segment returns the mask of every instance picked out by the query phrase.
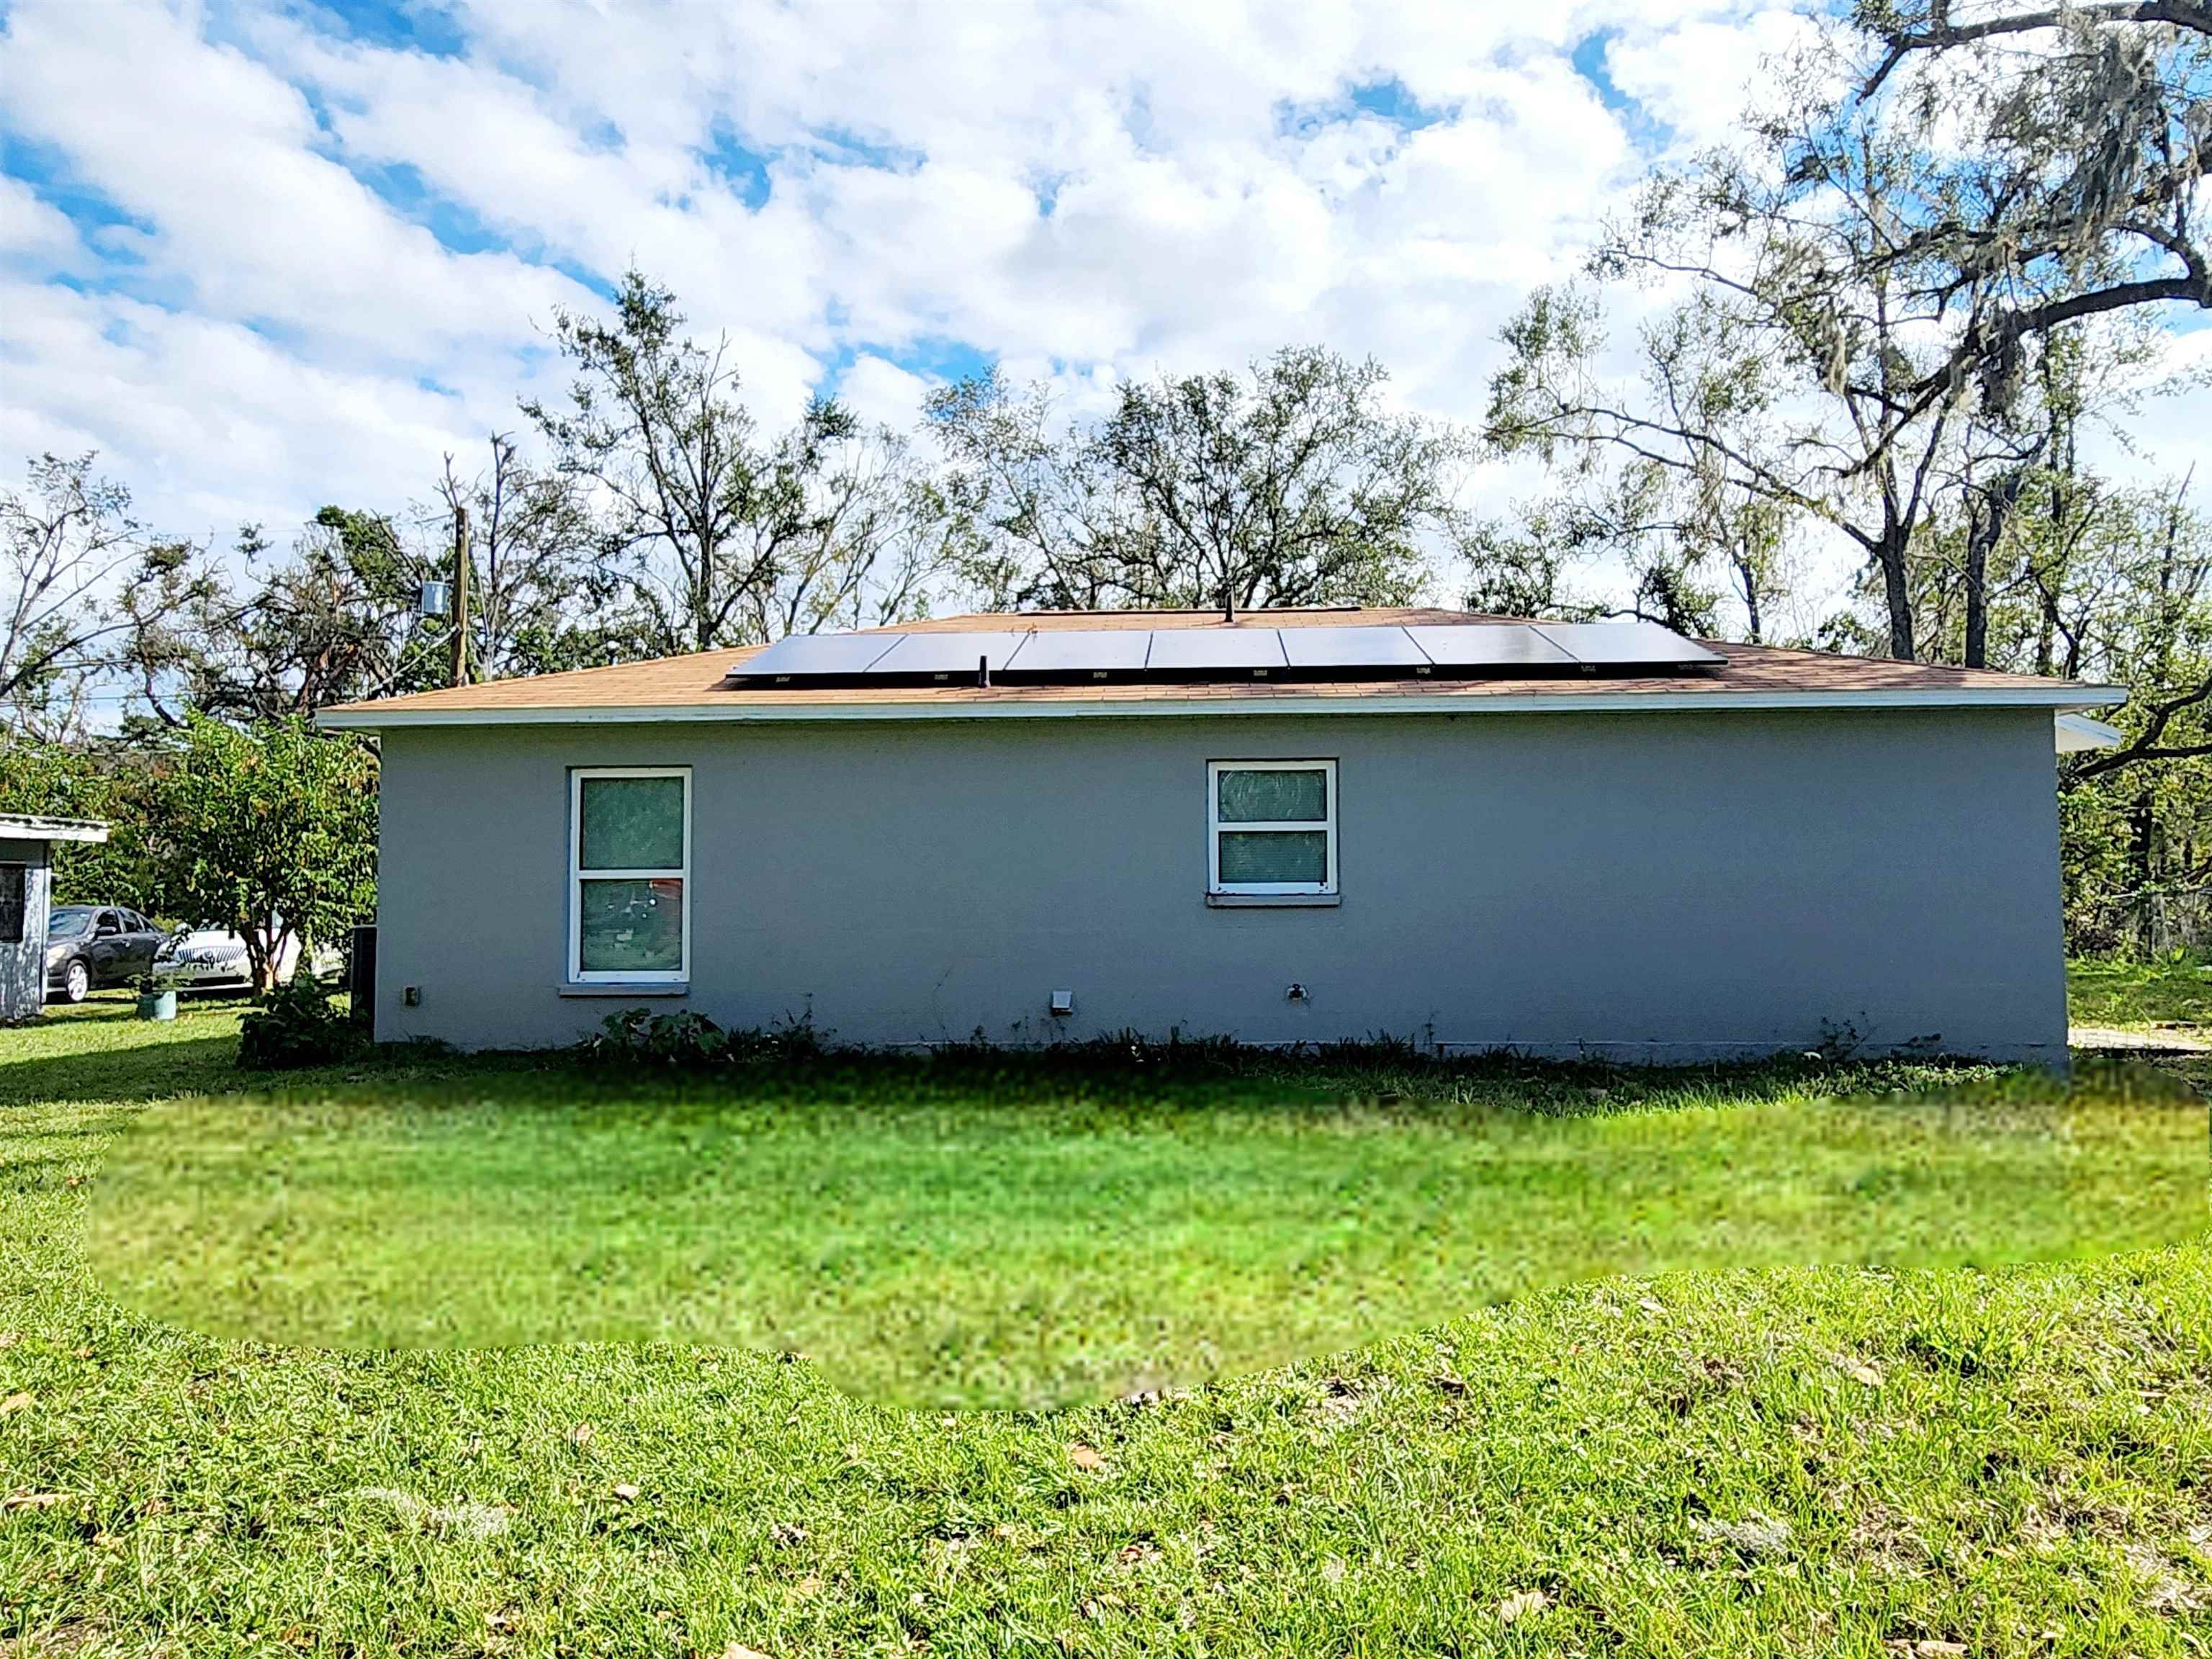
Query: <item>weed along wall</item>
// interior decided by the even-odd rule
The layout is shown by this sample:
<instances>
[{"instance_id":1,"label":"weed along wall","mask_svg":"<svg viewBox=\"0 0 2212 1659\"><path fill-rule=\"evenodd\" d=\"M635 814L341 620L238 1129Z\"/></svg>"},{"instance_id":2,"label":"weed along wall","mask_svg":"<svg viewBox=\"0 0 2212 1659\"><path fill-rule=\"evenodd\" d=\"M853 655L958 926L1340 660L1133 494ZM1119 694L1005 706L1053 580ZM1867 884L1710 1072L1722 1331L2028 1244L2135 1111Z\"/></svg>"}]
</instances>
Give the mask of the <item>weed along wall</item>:
<instances>
[{"instance_id":1,"label":"weed along wall","mask_svg":"<svg viewBox=\"0 0 2212 1659\"><path fill-rule=\"evenodd\" d=\"M808 1017L828 1038L851 1043L1035 1042L1128 1030L1291 1042L1395 1036L1455 1048L1684 1061L1822 1044L2063 1060L2066 1027L2049 713L2001 709L1701 714L1100 719L747 725L725 722L394 729L384 736L377 1032L382 1038L436 1037L470 1048L568 1043L618 1006L690 1007L738 1027ZM689 769L688 939L683 974L641 991L570 983L572 771L592 769ZM1209 763L1243 759L1334 761L1336 893L1294 905L1209 903Z\"/></svg>"}]
</instances>

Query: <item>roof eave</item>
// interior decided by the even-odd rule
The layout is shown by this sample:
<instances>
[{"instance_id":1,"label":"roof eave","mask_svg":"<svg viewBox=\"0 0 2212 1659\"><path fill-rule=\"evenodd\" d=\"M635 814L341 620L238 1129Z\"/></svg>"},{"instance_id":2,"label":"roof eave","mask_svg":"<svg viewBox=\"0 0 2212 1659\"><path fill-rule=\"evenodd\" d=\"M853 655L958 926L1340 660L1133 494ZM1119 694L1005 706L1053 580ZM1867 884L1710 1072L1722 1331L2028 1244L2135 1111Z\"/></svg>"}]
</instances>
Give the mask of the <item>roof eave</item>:
<instances>
[{"instance_id":1,"label":"roof eave","mask_svg":"<svg viewBox=\"0 0 2212 1659\"><path fill-rule=\"evenodd\" d=\"M106 842L109 836L109 825L103 821L40 817L36 815L0 814L0 839L30 840L95 844Z\"/></svg>"},{"instance_id":2,"label":"roof eave","mask_svg":"<svg viewBox=\"0 0 2212 1659\"><path fill-rule=\"evenodd\" d=\"M939 702L843 702L730 701L671 705L518 706L450 708L367 704L325 709L317 724L327 730L368 731L469 726L880 721L1058 718L1221 717L1260 714L1285 715L1628 713L2012 708L2070 711L2112 708L2126 700L2124 688L2058 683L2045 685L1835 690L1646 691L1453 695L1086 699L957 698Z\"/></svg>"}]
</instances>

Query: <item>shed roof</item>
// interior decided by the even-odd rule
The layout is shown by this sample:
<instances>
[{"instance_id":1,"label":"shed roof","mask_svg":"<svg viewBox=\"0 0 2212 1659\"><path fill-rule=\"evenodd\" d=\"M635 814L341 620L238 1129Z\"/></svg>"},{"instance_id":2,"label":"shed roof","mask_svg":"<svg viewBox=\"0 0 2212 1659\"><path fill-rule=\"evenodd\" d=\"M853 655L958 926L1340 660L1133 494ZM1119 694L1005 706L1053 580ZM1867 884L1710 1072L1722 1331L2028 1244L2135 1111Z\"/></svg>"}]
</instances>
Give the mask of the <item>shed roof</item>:
<instances>
[{"instance_id":1,"label":"shed roof","mask_svg":"<svg viewBox=\"0 0 2212 1659\"><path fill-rule=\"evenodd\" d=\"M107 841L110 826L102 821L31 815L0 814L0 838L96 843Z\"/></svg>"},{"instance_id":2,"label":"shed roof","mask_svg":"<svg viewBox=\"0 0 2212 1659\"><path fill-rule=\"evenodd\" d=\"M1381 713L1446 713L1863 707L2014 706L2060 709L2106 708L2124 700L2124 690L2070 681L1731 642L1715 645L1729 659L1717 672L1644 678L1445 678L1079 685L733 687L725 683L732 667L763 647L733 647L613 666L441 690L329 708L319 718L330 728L368 730L446 725L744 720ZM883 632L989 629L1252 628L1514 622L1521 619L1418 606L1259 611L1226 623L1218 611L1088 611L972 615L899 624Z\"/></svg>"}]
</instances>

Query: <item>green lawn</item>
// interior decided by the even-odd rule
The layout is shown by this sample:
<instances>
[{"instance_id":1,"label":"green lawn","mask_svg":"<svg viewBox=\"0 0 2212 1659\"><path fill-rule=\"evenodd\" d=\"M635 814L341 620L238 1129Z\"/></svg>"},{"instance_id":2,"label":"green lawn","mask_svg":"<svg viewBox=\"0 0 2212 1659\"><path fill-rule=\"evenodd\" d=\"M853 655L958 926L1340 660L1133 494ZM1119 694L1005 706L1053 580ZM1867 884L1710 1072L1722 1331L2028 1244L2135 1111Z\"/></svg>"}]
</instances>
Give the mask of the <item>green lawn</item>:
<instances>
[{"instance_id":1,"label":"green lawn","mask_svg":"<svg viewBox=\"0 0 2212 1659\"><path fill-rule=\"evenodd\" d=\"M2069 965L2069 1012L2075 1024L2124 1028L2157 1025L2212 1025L2212 967L2187 958L2148 962L2077 960Z\"/></svg>"},{"instance_id":2,"label":"green lawn","mask_svg":"<svg viewBox=\"0 0 2212 1659\"><path fill-rule=\"evenodd\" d=\"M2193 1239L2112 1257L1984 1270L1778 1268L1612 1278L1474 1304L1562 1270L1555 1210L1572 1165L1646 1181L1655 1266L1743 1212L1696 1181L1684 1143L1712 1128L1769 1224L1729 1244L1795 1249L1846 1175L1919 1231L1883 1249L1974 1256L2151 1237L2174 1221L2174 1139L2092 1139L2115 1119L2012 1091L2015 1109L1916 1143L1953 1159L1916 1191L1873 1108L1826 1105L1814 1067L1689 1080L1411 1067L1138 1081L921 1073L759 1073L740 1087L629 1086L515 1061L375 1060L211 1107L191 1097L234 1091L233 1012L198 1008L169 1029L135 1024L109 1005L0 1040L0 1653L657 1654L1745 1653L2186 1654L2212 1643L2212 1272L2198 1165ZM1141 1305L1206 1306L1222 1331L1285 1326L1362 1345L1161 1397L1042 1413L906 1411L855 1400L811 1359L672 1342L372 1352L240 1343L132 1310L114 1293L216 1323L242 1310L325 1340L427 1334L425 1315L476 1299L453 1334L544 1335L567 1309L626 1336L674 1315L727 1338L753 1328L758 1288L727 1285L803 1237L818 1221L813 1268L846 1287L821 1329L895 1328L899 1291L965 1276L982 1299L1074 1273L1109 1309L1091 1336L1115 1361L1062 1376L1085 1387L1117 1375ZM1281 1258L1281 1234L1352 1215L1304 1265L1395 1273L1407 1297L1362 1310ZM1522 1231L1459 1307L1433 1304L1451 1266L1481 1265L1466 1199L1516 1205ZM970 1331L966 1351L922 1339L878 1382L1009 1375L956 1362L1004 1338ZM2009 1239L1991 1239L1983 1157L2014 1158ZM1899 1067L1842 1080L1916 1091L1962 1079ZM1808 1125L1795 1164L1774 1158L1774 1114ZM204 1275L147 1249L162 1237L204 1253ZM1554 1115L1516 1127L1493 1109L1510 1097ZM477 1283L493 1257L515 1264L495 1296ZM855 1247L907 1227L893 1261ZM1176 1199L1220 1221L1178 1227Z\"/></svg>"},{"instance_id":3,"label":"green lawn","mask_svg":"<svg viewBox=\"0 0 2212 1659\"><path fill-rule=\"evenodd\" d=\"M2205 1108L2164 1076L2163 1097L2124 1100L2105 1074L2069 1096L2036 1078L2009 1079L2004 1107L1986 1077L1906 1099L1836 1100L1831 1067L1740 1077L1730 1099L1677 1084L1662 1109L1536 1115L1497 1103L1516 1083L1493 1067L1441 1073L1461 1099L1349 1097L1222 1069L1217 1059L1164 1066L874 1058L756 1067L692 1084L624 1071L470 1065L365 1072L317 1087L155 1103L131 1122L94 1192L89 1257L106 1288L132 1309L212 1334L295 1345L379 1348L665 1340L810 1354L831 1378L870 1398L914 1407L1051 1407L1204 1381L1352 1346L1554 1285L1620 1274L1807 1265L1982 1266L2146 1248L2196 1237L2206 1222Z\"/></svg>"}]
</instances>

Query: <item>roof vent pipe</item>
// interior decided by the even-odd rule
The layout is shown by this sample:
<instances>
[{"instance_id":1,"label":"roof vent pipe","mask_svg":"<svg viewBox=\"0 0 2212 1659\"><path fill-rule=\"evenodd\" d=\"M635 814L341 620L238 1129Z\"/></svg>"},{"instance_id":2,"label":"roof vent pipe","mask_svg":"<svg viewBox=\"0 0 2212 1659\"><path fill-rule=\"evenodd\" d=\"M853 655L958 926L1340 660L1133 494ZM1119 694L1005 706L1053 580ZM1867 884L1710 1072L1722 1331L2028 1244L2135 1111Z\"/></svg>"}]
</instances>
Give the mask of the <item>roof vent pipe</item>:
<instances>
[{"instance_id":1,"label":"roof vent pipe","mask_svg":"<svg viewBox=\"0 0 2212 1659\"><path fill-rule=\"evenodd\" d=\"M976 684L979 688L988 689L990 685L990 673L988 653L979 657Z\"/></svg>"}]
</instances>

